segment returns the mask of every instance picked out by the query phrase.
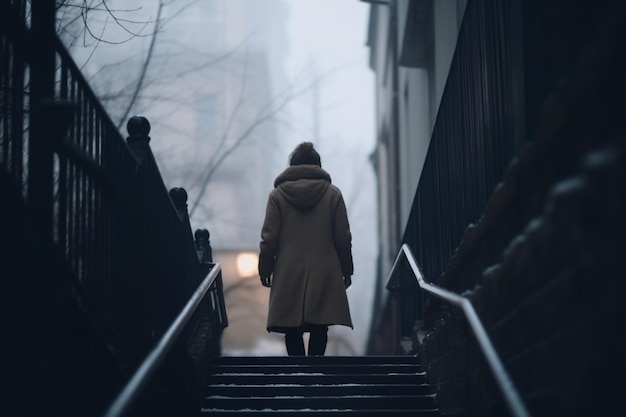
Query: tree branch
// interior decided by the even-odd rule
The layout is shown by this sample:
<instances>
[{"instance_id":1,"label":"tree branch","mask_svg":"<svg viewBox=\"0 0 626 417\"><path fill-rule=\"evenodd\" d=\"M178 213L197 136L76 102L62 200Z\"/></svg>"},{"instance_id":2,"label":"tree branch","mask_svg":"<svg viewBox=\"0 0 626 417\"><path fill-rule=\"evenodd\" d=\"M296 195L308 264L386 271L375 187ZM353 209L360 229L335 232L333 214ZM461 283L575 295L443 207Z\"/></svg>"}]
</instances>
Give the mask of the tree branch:
<instances>
[{"instance_id":1,"label":"tree branch","mask_svg":"<svg viewBox=\"0 0 626 417\"><path fill-rule=\"evenodd\" d=\"M133 95L117 125L118 130L121 129L127 119L130 112L138 98L146 76L147 71L151 61L159 31L159 24L163 7L163 2L159 1L156 20L155 27L145 61L141 69Z\"/></svg>"},{"instance_id":2,"label":"tree branch","mask_svg":"<svg viewBox=\"0 0 626 417\"><path fill-rule=\"evenodd\" d=\"M271 119L285 107L294 99L303 94L309 90L320 81L338 69L334 69L314 78L311 82L301 89L289 92L293 88L293 84L282 93L271 99L267 106L260 111L255 119L233 143L223 149L221 153L216 152L214 157L209 162L206 171L202 176L201 189L189 212L190 218L196 210L206 192L208 184L216 171L226 159L229 156L262 124ZM273 104L282 96L279 103L275 105Z\"/></svg>"}]
</instances>

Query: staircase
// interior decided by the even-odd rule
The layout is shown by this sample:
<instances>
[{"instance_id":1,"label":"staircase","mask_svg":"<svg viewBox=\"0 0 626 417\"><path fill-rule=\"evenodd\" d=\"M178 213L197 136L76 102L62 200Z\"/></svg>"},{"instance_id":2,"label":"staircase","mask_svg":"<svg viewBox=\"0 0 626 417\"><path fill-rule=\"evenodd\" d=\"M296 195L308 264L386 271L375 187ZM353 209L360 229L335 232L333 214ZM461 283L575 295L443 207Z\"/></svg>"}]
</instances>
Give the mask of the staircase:
<instances>
[{"instance_id":1,"label":"staircase","mask_svg":"<svg viewBox=\"0 0 626 417\"><path fill-rule=\"evenodd\" d=\"M211 368L202 409L203 413L209 413L213 416L233 416L241 413L268 416L278 413L292 416L321 414L326 415L376 416L381 415L404 416L439 416L435 396L426 381L426 376L417 357L407 356L375 356L353 357L326 356L322 357L219 357Z\"/></svg>"}]
</instances>

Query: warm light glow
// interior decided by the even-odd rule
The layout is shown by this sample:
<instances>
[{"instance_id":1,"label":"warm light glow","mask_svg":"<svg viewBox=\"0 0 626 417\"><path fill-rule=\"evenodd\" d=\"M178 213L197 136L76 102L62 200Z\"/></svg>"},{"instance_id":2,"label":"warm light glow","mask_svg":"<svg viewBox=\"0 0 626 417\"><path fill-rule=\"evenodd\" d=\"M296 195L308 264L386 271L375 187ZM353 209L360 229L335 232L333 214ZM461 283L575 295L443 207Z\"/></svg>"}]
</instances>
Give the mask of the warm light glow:
<instances>
[{"instance_id":1,"label":"warm light glow","mask_svg":"<svg viewBox=\"0 0 626 417\"><path fill-rule=\"evenodd\" d=\"M237 267L237 271L240 277L250 277L254 276L258 274L258 254L249 252L247 253L241 253L237 255L236 263Z\"/></svg>"}]
</instances>

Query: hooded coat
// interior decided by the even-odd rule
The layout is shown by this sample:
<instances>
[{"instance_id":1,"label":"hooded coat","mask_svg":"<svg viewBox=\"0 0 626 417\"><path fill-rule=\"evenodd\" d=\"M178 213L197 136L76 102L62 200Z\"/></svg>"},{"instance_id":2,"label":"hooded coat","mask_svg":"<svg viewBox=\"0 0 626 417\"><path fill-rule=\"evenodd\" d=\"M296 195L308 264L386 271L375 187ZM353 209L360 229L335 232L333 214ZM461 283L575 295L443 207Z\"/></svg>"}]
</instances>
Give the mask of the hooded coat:
<instances>
[{"instance_id":1,"label":"hooded coat","mask_svg":"<svg viewBox=\"0 0 626 417\"><path fill-rule=\"evenodd\" d=\"M267 326L268 331L284 332L288 327L304 327L308 324L331 325L337 324L353 327L343 277L350 277L353 273L353 262L351 250L351 236L345 204L340 190L331 183L330 175L318 165L295 165L289 167L276 178L273 189L269 195L261 237L259 263L259 273L263 278L272 275Z\"/></svg>"}]
</instances>

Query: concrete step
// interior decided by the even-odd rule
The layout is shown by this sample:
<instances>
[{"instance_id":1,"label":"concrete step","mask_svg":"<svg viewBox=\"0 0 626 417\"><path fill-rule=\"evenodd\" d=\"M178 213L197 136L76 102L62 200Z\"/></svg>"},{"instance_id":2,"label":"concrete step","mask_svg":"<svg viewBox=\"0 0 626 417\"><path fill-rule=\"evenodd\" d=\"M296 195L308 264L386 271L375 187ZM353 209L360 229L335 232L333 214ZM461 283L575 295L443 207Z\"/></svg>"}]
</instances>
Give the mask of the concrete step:
<instances>
[{"instance_id":1,"label":"concrete step","mask_svg":"<svg viewBox=\"0 0 626 417\"><path fill-rule=\"evenodd\" d=\"M257 364L261 363L266 365L297 364L343 364L341 365L362 364L421 364L420 360L418 356L303 356L299 357L281 356L222 356L214 358L214 365L236 365Z\"/></svg>"},{"instance_id":2,"label":"concrete step","mask_svg":"<svg viewBox=\"0 0 626 417\"><path fill-rule=\"evenodd\" d=\"M328 385L312 385L290 384L278 385L274 384L258 385L235 385L231 384L219 385L212 385L208 387L205 392L206 396L239 397L273 397L277 395L284 396L313 396L317 397L326 396L364 396L368 395L372 396L393 395L427 395L432 394L431 386L427 384L405 384L401 385L393 384L386 385L380 384L348 384Z\"/></svg>"},{"instance_id":3,"label":"concrete step","mask_svg":"<svg viewBox=\"0 0 626 417\"><path fill-rule=\"evenodd\" d=\"M303 373L299 374L295 373L289 374L273 374L269 375L261 374L241 375L243 374L231 374L209 375L207 382L209 385L222 384L257 385L280 384L320 385L357 384L383 384L388 385L392 384L396 385L405 384L422 384L427 383L425 373L415 374L387 375L353 374L325 375L324 379L318 375Z\"/></svg>"},{"instance_id":4,"label":"concrete step","mask_svg":"<svg viewBox=\"0 0 626 417\"><path fill-rule=\"evenodd\" d=\"M353 375L360 374L418 374L423 372L421 365L413 364L246 364L242 365L214 365L210 372L215 375L236 373L249 375L250 374L292 374L297 373L320 374L330 374L334 375L349 374Z\"/></svg>"},{"instance_id":5,"label":"concrete step","mask_svg":"<svg viewBox=\"0 0 626 417\"><path fill-rule=\"evenodd\" d=\"M202 411L208 415L218 417L237 417L243 414L248 415L253 415L257 417L274 416L278 415L294 417L310 417L319 415L324 416L332 416L369 417L391 416L394 417L436 417L441 415L437 409L429 410L420 410L416 409L406 410L311 410L230 410L214 410L208 409Z\"/></svg>"},{"instance_id":6,"label":"concrete step","mask_svg":"<svg viewBox=\"0 0 626 417\"><path fill-rule=\"evenodd\" d=\"M206 397L203 406L203 410L333 410L374 410L436 409L434 395L386 396L326 396L322 397L312 396L297 397L283 396L278 393L276 397L239 397L235 398L214 396Z\"/></svg>"},{"instance_id":7,"label":"concrete step","mask_svg":"<svg viewBox=\"0 0 626 417\"><path fill-rule=\"evenodd\" d=\"M326 415L377 416L382 415L409 416L439 416L435 395L426 380L426 375L417 357L411 356L332 357L224 357L216 358L208 375L202 412L218 416L228 416L244 414L264 415L279 414L294 416L322 414Z\"/></svg>"}]
</instances>

